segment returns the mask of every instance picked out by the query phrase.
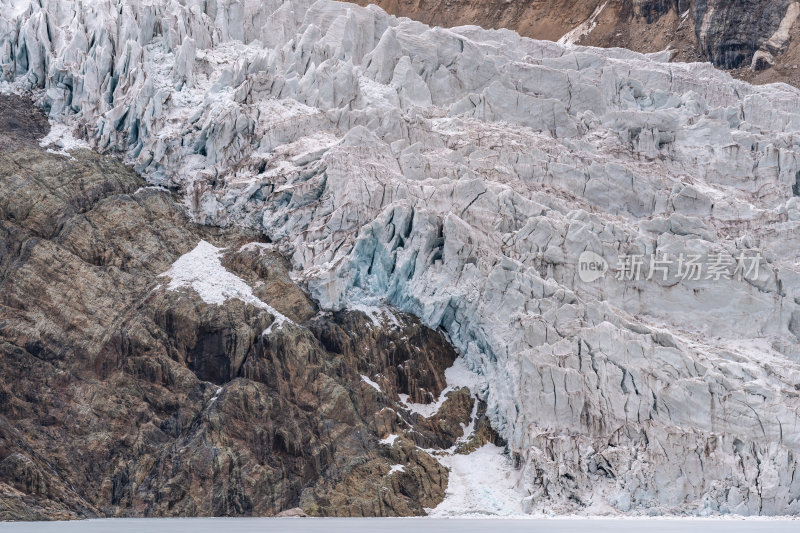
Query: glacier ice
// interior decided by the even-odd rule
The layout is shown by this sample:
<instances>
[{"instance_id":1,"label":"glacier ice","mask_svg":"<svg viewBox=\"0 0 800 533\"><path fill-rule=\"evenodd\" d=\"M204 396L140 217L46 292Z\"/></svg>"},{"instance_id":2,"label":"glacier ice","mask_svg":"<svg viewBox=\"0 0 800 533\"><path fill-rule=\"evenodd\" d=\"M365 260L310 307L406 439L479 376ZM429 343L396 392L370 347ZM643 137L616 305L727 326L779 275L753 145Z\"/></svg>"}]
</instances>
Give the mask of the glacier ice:
<instances>
[{"instance_id":1,"label":"glacier ice","mask_svg":"<svg viewBox=\"0 0 800 533\"><path fill-rule=\"evenodd\" d=\"M669 64L667 54L643 55L620 49L603 50L525 39L510 31L464 27L444 29L389 16L379 9L322 0L150 0L0 0L0 80L32 93L49 115L101 150L120 153L154 185L180 189L198 222L261 228L290 259L315 298L328 310L384 301L445 331L479 382L488 415L520 466L519 494L524 510L578 512L609 508L622 512L800 514L800 217L800 91L787 85L751 86L705 64ZM587 249L599 254L612 266L628 255L661 253L733 258L745 251L763 256L757 279L625 280L610 275L586 284L576 275L577 258Z\"/></svg>"}]
</instances>

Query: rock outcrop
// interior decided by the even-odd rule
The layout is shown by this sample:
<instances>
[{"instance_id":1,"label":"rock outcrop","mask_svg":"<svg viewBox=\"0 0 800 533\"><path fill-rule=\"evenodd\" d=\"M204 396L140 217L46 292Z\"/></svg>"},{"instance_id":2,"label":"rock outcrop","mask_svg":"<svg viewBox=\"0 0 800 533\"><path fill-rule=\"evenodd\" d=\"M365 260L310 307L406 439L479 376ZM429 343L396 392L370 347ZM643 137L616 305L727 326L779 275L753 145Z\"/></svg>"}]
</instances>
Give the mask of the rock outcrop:
<instances>
[{"instance_id":1,"label":"rock outcrop","mask_svg":"<svg viewBox=\"0 0 800 533\"><path fill-rule=\"evenodd\" d=\"M251 232L201 226L190 222L170 191L152 187L118 161L81 148L62 155L38 145L50 126L25 97L0 96L0 519L63 519L97 516L227 516L272 515L300 507L308 515L386 516L419 515L443 499L448 473L433 456L415 446L409 435L433 448L453 446L469 423L475 398L465 389L457 390L459 407L443 409L429 419L414 413L399 397L405 393L420 404L430 403L446 386L444 371L456 357L444 337L401 313L370 317L361 311L321 315L314 303L289 277L287 261ZM378 442L391 433L402 436L390 445ZM361 376L372 376L382 384L377 389Z\"/></svg>"},{"instance_id":2,"label":"rock outcrop","mask_svg":"<svg viewBox=\"0 0 800 533\"><path fill-rule=\"evenodd\" d=\"M328 313L391 305L444 332L469 372L447 381L447 410L464 414L468 401L453 388L468 382L489 422L519 466L517 494L527 511L793 515L800 512L800 250L795 239L800 223L800 91L787 85L752 86L706 64L669 63L667 54L646 55L524 39L510 30L444 29L390 16L380 9L327 1L179 3L175 1L91 3L16 1L0 18L0 61L11 90L30 90L52 119L79 130L94 147L124 155L151 184L178 190L195 220L225 227L249 227L264 233L291 262L292 275ZM178 250L190 258L154 269L174 274L168 288L194 291L213 302L228 295L226 314L254 313L242 331L193 303L180 308L172 293L153 297L205 332L200 336L170 328L172 314L160 312L111 344L138 353L163 346L170 360L209 381L208 402L226 376L238 375L260 384L276 376L271 335L244 351L223 339L249 339L276 317L275 331L291 332L306 305L298 294L289 310L237 276L220 287L194 283L191 272L247 263L217 251L237 248L204 239L214 246ZM407 458L432 444L454 446L455 426L443 420L419 424L435 433L416 442L411 435L392 440ZM301 427L279 438L269 430L260 442L273 443L290 456L306 449L325 452ZM357 367L372 390L390 391L374 372L390 373L390 367L349 358L340 366L352 389ZM176 463L166 460L154 469L177 482L158 502L191 502ZM257 417L266 412L241 383L228 395L223 391L214 406L232 397ZM120 277L126 272L102 249L85 256ZM330 342L316 325L310 331L328 354L346 353L346 342ZM314 340L296 333L291 346L305 346L297 356L316 364ZM429 376L401 377L399 383L417 383L433 394L443 383ZM287 390L300 394L319 374L300 372ZM222 361L200 357L197 349L207 343L227 350ZM97 372L118 368L120 356L103 354ZM221 509L244 509L242 501L226 491ZM112 494L145 513L136 495L112 490ZM20 349L48 354L58 350L20 340ZM118 479L147 482L133 464ZM83 332L71 341L76 353L90 352ZM296 472L308 472L322 454L295 463ZM341 476L336 494L352 495L350 482ZM192 471L215 473L214 464L199 461ZM321 509L344 509L342 500L329 504L314 498ZM344 379L323 363L320 375ZM54 279L70 278L49 261ZM345 400L334 386L325 398Z\"/></svg>"}]
</instances>

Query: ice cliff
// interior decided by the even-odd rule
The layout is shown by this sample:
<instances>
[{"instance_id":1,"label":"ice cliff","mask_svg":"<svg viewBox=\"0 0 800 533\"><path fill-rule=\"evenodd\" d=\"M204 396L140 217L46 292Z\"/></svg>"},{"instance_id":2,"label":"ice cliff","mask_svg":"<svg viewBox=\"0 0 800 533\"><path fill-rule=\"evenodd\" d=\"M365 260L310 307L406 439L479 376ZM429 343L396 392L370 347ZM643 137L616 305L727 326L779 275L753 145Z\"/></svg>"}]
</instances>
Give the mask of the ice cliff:
<instances>
[{"instance_id":1,"label":"ice cliff","mask_svg":"<svg viewBox=\"0 0 800 533\"><path fill-rule=\"evenodd\" d=\"M591 49L525 39L512 32L463 27L447 30L389 16L381 10L328 1L0 0L0 77L15 88L32 91L53 119L72 126L101 150L121 152L151 183L183 191L192 216L205 223L259 227L284 251L321 305L331 309L383 301L444 330L480 383L490 418L520 466L518 489L526 511L800 514L800 198L800 91L785 85L751 86L705 64L669 64L667 54L642 55L620 49ZM661 254L695 256L703 265L761 257L751 274L681 279L678 262L649 279L628 279L619 266L633 256L644 257L643 274ZM578 274L578 257L588 249L605 259L610 270L600 279L585 283Z\"/></svg>"}]
</instances>

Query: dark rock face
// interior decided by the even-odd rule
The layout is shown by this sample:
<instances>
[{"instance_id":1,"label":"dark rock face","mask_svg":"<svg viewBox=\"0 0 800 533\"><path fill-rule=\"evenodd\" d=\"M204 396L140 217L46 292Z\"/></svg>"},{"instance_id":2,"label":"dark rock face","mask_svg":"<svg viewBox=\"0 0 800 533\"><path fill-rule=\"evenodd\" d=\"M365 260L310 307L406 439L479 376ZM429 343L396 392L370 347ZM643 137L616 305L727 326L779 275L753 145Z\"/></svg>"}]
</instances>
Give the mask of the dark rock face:
<instances>
[{"instance_id":1,"label":"dark rock face","mask_svg":"<svg viewBox=\"0 0 800 533\"><path fill-rule=\"evenodd\" d=\"M644 19L649 25L655 22L661 17L667 14L671 11L678 13L683 13L691 8L691 0L633 0L633 5L635 14Z\"/></svg>"},{"instance_id":2,"label":"dark rock face","mask_svg":"<svg viewBox=\"0 0 800 533\"><path fill-rule=\"evenodd\" d=\"M287 261L264 246L242 246L259 238L237 229L224 230L192 224L168 192L153 189L117 160L81 149L72 158L47 152L37 142L48 129L47 121L22 98L0 95L0 324L0 519L48 519L99 516L272 515L285 511L315 515L375 516L420 515L443 499L448 471L416 445L453 447L470 420L474 399L467 389L452 391L437 414L429 419L411 412L397 395L406 394L415 402L430 402L445 388L444 373L456 356L442 335L423 327L414 317L397 314L397 324L376 324L360 311L325 315L289 277ZM265 309L231 298L221 305L207 304L193 289L166 290L168 279L158 276L203 240L225 249L221 264L252 287L254 295L292 320L264 335L276 318ZM378 442L392 433L399 435L392 445ZM391 465L403 465L403 471L390 473ZM379 382L379 391L360 376ZM490 431L475 438L492 440Z\"/></svg>"},{"instance_id":3,"label":"dark rock face","mask_svg":"<svg viewBox=\"0 0 800 533\"><path fill-rule=\"evenodd\" d=\"M718 0L695 0L694 20L698 39L704 55L716 65L728 69L733 69L750 65L756 51L767 43L771 36L777 31L793 0L738 0L734 1Z\"/></svg>"}]
</instances>

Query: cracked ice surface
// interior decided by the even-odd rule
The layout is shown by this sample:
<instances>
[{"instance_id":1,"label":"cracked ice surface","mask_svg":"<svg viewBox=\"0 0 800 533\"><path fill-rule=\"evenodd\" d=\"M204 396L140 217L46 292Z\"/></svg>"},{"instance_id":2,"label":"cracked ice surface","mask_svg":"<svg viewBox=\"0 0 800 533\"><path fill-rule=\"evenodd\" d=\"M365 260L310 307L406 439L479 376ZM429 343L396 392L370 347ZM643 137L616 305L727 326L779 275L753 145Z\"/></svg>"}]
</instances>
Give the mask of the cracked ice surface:
<instances>
[{"instance_id":1,"label":"cracked ice surface","mask_svg":"<svg viewBox=\"0 0 800 533\"><path fill-rule=\"evenodd\" d=\"M259 227L290 257L315 297L327 308L369 305L380 299L444 330L480 383L475 390L488 404L487 414L521 466L517 486L524 510L580 512L611 508L617 511L766 514L800 514L800 239L800 200L800 91L784 85L753 87L703 64L670 64L664 54L642 55L618 49L602 50L522 39L513 32L464 27L447 30L388 16L381 10L321 0L262 1L0 0L0 76L16 90L32 90L45 110L101 150L121 152L154 185L179 187L198 221ZM744 251L763 255L757 280L617 281L612 274L588 285L576 276L577 257L588 248L615 265L620 255L658 252L735 256Z\"/></svg>"}]
</instances>

